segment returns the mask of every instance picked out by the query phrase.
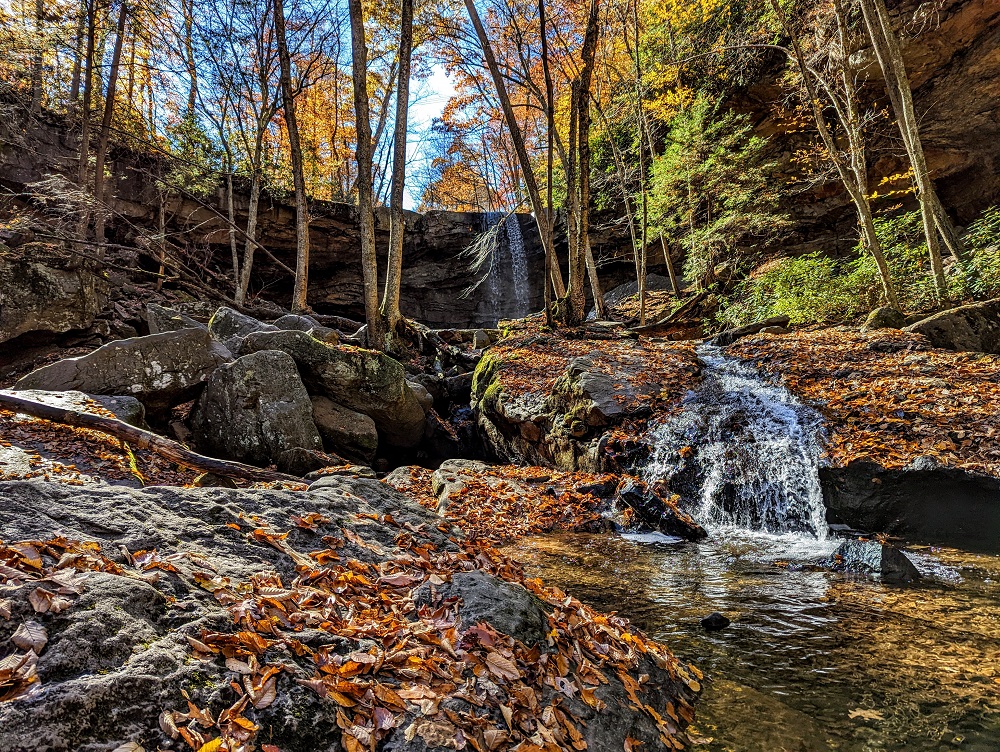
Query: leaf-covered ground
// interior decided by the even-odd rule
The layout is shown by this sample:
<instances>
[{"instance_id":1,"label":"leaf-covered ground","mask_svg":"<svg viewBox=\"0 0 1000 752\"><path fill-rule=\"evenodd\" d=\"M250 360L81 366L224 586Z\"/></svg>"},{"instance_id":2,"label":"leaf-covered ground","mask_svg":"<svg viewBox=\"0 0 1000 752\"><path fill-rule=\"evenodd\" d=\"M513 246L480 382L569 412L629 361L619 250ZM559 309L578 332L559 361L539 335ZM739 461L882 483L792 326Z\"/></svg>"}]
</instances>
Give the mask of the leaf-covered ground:
<instances>
[{"instance_id":1,"label":"leaf-covered ground","mask_svg":"<svg viewBox=\"0 0 1000 752\"><path fill-rule=\"evenodd\" d=\"M742 339L728 349L728 354L751 361L760 371L775 378L808 403L817 407L827 419L828 451L831 462L838 467L856 460L870 460L890 469L902 468L922 456L948 466L1000 476L1000 357L978 353L961 353L931 348L921 335L886 329L865 333L853 328L839 327L779 336L759 335Z\"/></svg>"}]
</instances>

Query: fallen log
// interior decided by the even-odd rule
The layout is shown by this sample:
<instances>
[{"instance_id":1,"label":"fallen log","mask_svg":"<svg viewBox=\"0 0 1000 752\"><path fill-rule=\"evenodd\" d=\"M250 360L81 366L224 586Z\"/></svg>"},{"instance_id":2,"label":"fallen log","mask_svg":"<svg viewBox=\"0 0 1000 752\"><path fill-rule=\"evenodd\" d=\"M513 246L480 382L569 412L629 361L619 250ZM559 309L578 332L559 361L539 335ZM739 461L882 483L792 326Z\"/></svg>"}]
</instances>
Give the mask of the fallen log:
<instances>
[{"instance_id":1,"label":"fallen log","mask_svg":"<svg viewBox=\"0 0 1000 752\"><path fill-rule=\"evenodd\" d=\"M140 448L149 450L178 465L202 472L207 472L226 477L255 481L278 481L302 483L302 478L237 462L208 457L189 450L174 441L116 419L69 409L55 407L5 393L0 393L0 408L58 423L100 431Z\"/></svg>"},{"instance_id":2,"label":"fallen log","mask_svg":"<svg viewBox=\"0 0 1000 752\"><path fill-rule=\"evenodd\" d=\"M707 292L704 291L697 294L686 302L681 306L660 320L654 323L639 327L631 327L630 331L637 332L645 332L661 328L676 322L685 316L707 297Z\"/></svg>"}]
</instances>

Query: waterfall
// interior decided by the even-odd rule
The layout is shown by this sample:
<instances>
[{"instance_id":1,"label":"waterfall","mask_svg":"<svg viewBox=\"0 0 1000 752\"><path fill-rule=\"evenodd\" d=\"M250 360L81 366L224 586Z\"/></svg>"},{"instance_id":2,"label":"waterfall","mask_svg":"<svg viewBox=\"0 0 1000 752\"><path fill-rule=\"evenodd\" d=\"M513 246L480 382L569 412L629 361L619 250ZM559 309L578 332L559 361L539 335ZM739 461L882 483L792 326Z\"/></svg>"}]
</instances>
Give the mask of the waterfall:
<instances>
[{"instance_id":1,"label":"waterfall","mask_svg":"<svg viewBox=\"0 0 1000 752\"><path fill-rule=\"evenodd\" d=\"M749 364L724 356L718 348L703 344L697 351L704 365L703 382L684 399L683 411L656 429L656 450L646 473L652 479L669 479L672 488L682 488L697 499L694 515L705 526L732 527L771 533L804 533L822 540L828 534L819 476L822 430L821 416L779 385L765 381Z\"/></svg>"},{"instance_id":2,"label":"waterfall","mask_svg":"<svg viewBox=\"0 0 1000 752\"><path fill-rule=\"evenodd\" d=\"M528 282L528 263L519 219L516 214L511 214L505 223L511 267L514 298L517 308L517 316L522 317L530 313L530 296Z\"/></svg>"},{"instance_id":3,"label":"waterfall","mask_svg":"<svg viewBox=\"0 0 1000 752\"><path fill-rule=\"evenodd\" d=\"M520 222L516 214L506 214L502 212L488 212L483 215L485 232L496 231L490 238L489 271L484 281L485 293L483 298L485 311L494 322L504 318L519 318L527 315L531 312L528 262Z\"/></svg>"}]
</instances>

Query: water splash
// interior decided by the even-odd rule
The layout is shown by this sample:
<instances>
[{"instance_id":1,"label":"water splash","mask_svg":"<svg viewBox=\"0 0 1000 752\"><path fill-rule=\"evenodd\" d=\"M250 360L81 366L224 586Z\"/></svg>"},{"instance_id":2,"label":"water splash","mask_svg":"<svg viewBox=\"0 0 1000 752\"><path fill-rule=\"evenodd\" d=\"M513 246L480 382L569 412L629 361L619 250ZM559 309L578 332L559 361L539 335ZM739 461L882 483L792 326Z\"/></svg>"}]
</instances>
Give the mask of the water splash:
<instances>
[{"instance_id":1,"label":"water splash","mask_svg":"<svg viewBox=\"0 0 1000 752\"><path fill-rule=\"evenodd\" d=\"M485 233L490 233L487 262L490 266L483 282L485 290L484 301L487 315L495 322L503 318L519 318L529 315L531 311L529 273L529 266L520 222L517 215L500 212L488 212L483 215Z\"/></svg>"},{"instance_id":2,"label":"water splash","mask_svg":"<svg viewBox=\"0 0 1000 752\"><path fill-rule=\"evenodd\" d=\"M828 533L819 474L821 456L822 422L820 414L798 401L786 388L764 381L750 365L724 356L719 349L704 344L697 351L704 364L703 383L686 397L681 413L657 428L656 449L646 475L655 479L670 478L671 486L695 489L686 495L699 499L693 512L700 523L712 527L728 527L773 534L801 533L823 542ZM678 452L683 447L692 447L692 451Z\"/></svg>"}]
</instances>

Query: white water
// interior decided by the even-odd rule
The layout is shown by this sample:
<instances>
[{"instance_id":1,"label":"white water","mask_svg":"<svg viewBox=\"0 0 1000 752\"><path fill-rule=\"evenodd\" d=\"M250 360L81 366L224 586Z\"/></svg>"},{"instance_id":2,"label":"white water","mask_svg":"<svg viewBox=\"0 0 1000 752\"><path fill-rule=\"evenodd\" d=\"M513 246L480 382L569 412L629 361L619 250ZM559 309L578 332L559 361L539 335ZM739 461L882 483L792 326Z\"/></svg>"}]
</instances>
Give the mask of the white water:
<instances>
[{"instance_id":1,"label":"white water","mask_svg":"<svg viewBox=\"0 0 1000 752\"><path fill-rule=\"evenodd\" d=\"M528 261L518 215L499 212L488 212L484 216L487 231L503 222L502 232L497 232L490 257L490 267L485 279L485 303L490 316L495 319L524 317L531 313Z\"/></svg>"},{"instance_id":2,"label":"white water","mask_svg":"<svg viewBox=\"0 0 1000 752\"><path fill-rule=\"evenodd\" d=\"M700 497L691 513L710 531L727 528L759 535L800 538L800 544L825 543L828 531L819 476L822 423L818 413L797 400L788 390L763 380L750 365L723 356L718 349L704 344L697 351L704 364L703 383L685 398L683 412L658 428L657 448L646 474L652 479L672 478L672 485L686 482L686 487L695 487L692 469L700 478ZM677 450L692 446L694 454L684 459Z\"/></svg>"},{"instance_id":3,"label":"white water","mask_svg":"<svg viewBox=\"0 0 1000 752\"><path fill-rule=\"evenodd\" d=\"M528 263L519 219L516 214L509 216L505 222L512 276L514 298L517 308L517 317L526 316L530 311L530 302L528 282Z\"/></svg>"}]
</instances>

